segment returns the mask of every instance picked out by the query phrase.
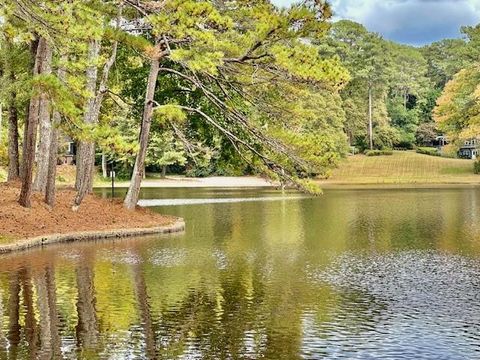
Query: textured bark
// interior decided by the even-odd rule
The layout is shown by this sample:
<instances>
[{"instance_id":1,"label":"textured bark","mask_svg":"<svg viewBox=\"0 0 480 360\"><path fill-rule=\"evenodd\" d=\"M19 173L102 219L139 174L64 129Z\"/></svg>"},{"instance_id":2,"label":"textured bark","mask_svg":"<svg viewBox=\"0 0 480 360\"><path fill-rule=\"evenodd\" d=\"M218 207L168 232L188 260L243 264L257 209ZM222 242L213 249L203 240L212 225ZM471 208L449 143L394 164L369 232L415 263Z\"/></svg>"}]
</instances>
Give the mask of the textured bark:
<instances>
[{"instance_id":1,"label":"textured bark","mask_svg":"<svg viewBox=\"0 0 480 360\"><path fill-rule=\"evenodd\" d=\"M89 45L89 49L88 60L90 64L87 68L86 73L87 80L86 89L89 92L90 96L86 104L84 111L84 124L92 124L94 121L93 113L95 105L96 86L98 75L98 71L96 63L99 57L100 47L101 45L99 40L92 40ZM88 181L85 174L87 171L86 167L89 163L86 163L91 156L91 149L92 145L91 141L81 140L78 144L76 162L77 169L76 170L76 178L75 187L79 192L81 186L84 181Z\"/></svg>"},{"instance_id":2,"label":"textured bark","mask_svg":"<svg viewBox=\"0 0 480 360\"><path fill-rule=\"evenodd\" d=\"M47 179L45 191L45 201L49 206L53 207L55 204L55 198L56 190L55 186L56 182L56 169L57 165L58 143L58 131L56 126L60 121L60 115L57 111L54 114L54 123L52 129L50 146L49 153L49 160L47 172Z\"/></svg>"},{"instance_id":3,"label":"textured bark","mask_svg":"<svg viewBox=\"0 0 480 360\"><path fill-rule=\"evenodd\" d=\"M28 134L28 120L30 116L30 105L29 103L26 107L26 114L25 118L26 120L24 125L22 141L22 155L20 163L19 175L21 180L24 181L25 177L25 155L27 151L26 146L27 148L27 141L26 141Z\"/></svg>"},{"instance_id":4,"label":"textured bark","mask_svg":"<svg viewBox=\"0 0 480 360\"><path fill-rule=\"evenodd\" d=\"M27 125L26 136L24 140L25 144L23 158L23 172L22 187L19 200L19 205L26 207L31 207L32 182L33 172L33 167L35 158L36 142L37 131L39 118L39 111L41 96L35 95L30 99L29 114L27 121ZM37 50L33 74L37 75L42 73L44 69L45 61L49 51L49 46L44 38L40 38Z\"/></svg>"},{"instance_id":5,"label":"textured bark","mask_svg":"<svg viewBox=\"0 0 480 360\"><path fill-rule=\"evenodd\" d=\"M8 154L9 160L7 181L13 181L19 179L19 144L18 121L18 113L15 102L16 94L13 92L11 96L11 99L9 107L8 128Z\"/></svg>"},{"instance_id":6,"label":"textured bark","mask_svg":"<svg viewBox=\"0 0 480 360\"><path fill-rule=\"evenodd\" d=\"M30 109L31 101L26 107L26 114L25 119L26 119L24 127L23 135L22 152L22 160L20 164L20 177L23 182L24 180L26 171L25 167L27 163L24 159L25 155L27 152L28 123L30 117ZM37 36L30 44L30 59L35 59L30 63L32 70L31 75L35 75L39 73L36 70L36 66L35 64L37 57L38 48L40 41Z\"/></svg>"},{"instance_id":7,"label":"textured bark","mask_svg":"<svg viewBox=\"0 0 480 360\"><path fill-rule=\"evenodd\" d=\"M96 86L97 80L97 68L90 67L87 71L87 75L88 81L87 88L94 95L88 100L84 118L84 123L92 125L97 124L104 96L107 90L107 85L110 71L116 59L118 43L114 42L111 55L104 66L98 90ZM77 192L74 202L73 209L77 210L85 196L93 191L93 183L95 164L95 142L91 140L89 141L80 141L77 156L77 166L76 183L75 185ZM90 53L91 59L98 59L100 48L100 43L96 41L91 43Z\"/></svg>"},{"instance_id":8,"label":"textured bark","mask_svg":"<svg viewBox=\"0 0 480 360\"><path fill-rule=\"evenodd\" d=\"M45 192L45 201L49 206L53 207L55 204L55 195L56 191L55 187L56 179L57 159L58 155L58 127L61 121L61 116L59 112L55 111L52 118L52 124L51 139L49 153L49 159L47 176L47 180ZM65 69L62 67L58 69L58 76L61 81L65 81L66 73ZM65 61L67 57L63 56L62 60Z\"/></svg>"},{"instance_id":9,"label":"textured bark","mask_svg":"<svg viewBox=\"0 0 480 360\"><path fill-rule=\"evenodd\" d=\"M147 89L145 97L145 102L139 140L139 151L137 155L131 180L127 195L124 201L124 206L128 209L135 209L136 205L138 201L141 183L145 170L145 159L148 145L151 123L153 112L153 103L157 80L159 71L160 59L156 58L151 61L150 71L147 84Z\"/></svg>"},{"instance_id":10,"label":"textured bark","mask_svg":"<svg viewBox=\"0 0 480 360\"><path fill-rule=\"evenodd\" d=\"M42 94L40 98L39 109L39 139L38 150L35 157L36 159L37 168L35 180L33 186L33 191L45 192L47 181L50 150L50 145L52 138L52 126L50 112L50 102L46 94ZM52 52L49 46L47 46L44 61L42 68L42 74L51 74L51 70Z\"/></svg>"}]
</instances>

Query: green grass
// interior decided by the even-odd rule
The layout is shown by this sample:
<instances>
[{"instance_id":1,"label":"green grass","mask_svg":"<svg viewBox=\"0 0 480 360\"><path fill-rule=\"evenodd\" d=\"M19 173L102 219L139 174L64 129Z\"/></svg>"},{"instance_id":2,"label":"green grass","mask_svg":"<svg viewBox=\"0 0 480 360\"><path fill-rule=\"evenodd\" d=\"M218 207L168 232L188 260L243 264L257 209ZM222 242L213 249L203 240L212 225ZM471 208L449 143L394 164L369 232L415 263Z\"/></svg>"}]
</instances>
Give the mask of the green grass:
<instances>
[{"instance_id":1,"label":"green grass","mask_svg":"<svg viewBox=\"0 0 480 360\"><path fill-rule=\"evenodd\" d=\"M362 155L358 155L350 157L335 170L330 178L324 183L341 184L427 184L434 183L443 184L463 183L467 184L480 182L480 175L473 174L473 160L467 160L437 157L416 153L413 151L396 151L390 156L379 156L369 157Z\"/></svg>"}]
</instances>

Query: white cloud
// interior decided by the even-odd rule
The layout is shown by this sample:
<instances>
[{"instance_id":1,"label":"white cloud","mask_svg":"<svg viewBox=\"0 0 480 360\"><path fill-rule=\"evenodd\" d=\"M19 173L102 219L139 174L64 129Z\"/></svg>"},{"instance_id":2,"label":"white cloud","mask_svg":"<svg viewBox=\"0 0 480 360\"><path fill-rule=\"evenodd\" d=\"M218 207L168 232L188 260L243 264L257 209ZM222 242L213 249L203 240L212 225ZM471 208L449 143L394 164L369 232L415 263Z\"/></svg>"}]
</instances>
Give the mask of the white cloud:
<instances>
[{"instance_id":1,"label":"white cloud","mask_svg":"<svg viewBox=\"0 0 480 360\"><path fill-rule=\"evenodd\" d=\"M349 19L364 24L369 30L382 34L385 38L405 43L420 45L445 38L458 37L460 25L474 25L480 22L480 0L331 0L335 16L334 19ZM276 4L285 6L294 2L293 0L272 0Z\"/></svg>"}]
</instances>

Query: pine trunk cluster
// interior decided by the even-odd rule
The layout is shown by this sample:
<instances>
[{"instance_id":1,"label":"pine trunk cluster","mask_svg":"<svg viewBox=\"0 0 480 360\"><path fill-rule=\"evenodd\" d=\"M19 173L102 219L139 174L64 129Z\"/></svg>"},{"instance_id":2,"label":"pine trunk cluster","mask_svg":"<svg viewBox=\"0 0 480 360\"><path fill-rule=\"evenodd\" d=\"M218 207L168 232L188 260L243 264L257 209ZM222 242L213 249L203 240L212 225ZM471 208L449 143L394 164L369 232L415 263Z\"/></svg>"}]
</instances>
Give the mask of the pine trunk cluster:
<instances>
[{"instance_id":1,"label":"pine trunk cluster","mask_svg":"<svg viewBox=\"0 0 480 360\"><path fill-rule=\"evenodd\" d=\"M31 198L33 187L32 183L36 149L37 132L40 121L44 121L49 107L47 96L44 93L38 94L34 92L38 89L33 89L34 91L29 105L27 121L25 126L24 149L22 163L22 186L19 201L20 205L27 207L31 207ZM34 63L33 76L50 73L51 69L51 61L52 55L50 46L45 38L41 37L36 48L35 65ZM42 133L42 138L45 136Z\"/></svg>"},{"instance_id":2,"label":"pine trunk cluster","mask_svg":"<svg viewBox=\"0 0 480 360\"><path fill-rule=\"evenodd\" d=\"M102 75L97 88L98 76L98 70L96 64L99 58L101 48L101 44L99 40L92 40L89 46L89 57L90 65L87 70L87 89L91 95L86 106L84 116L84 123L89 126L95 126L98 122L101 108L104 96L108 89L107 84L110 71L116 59L118 43L114 42L111 55L103 67ZM74 200L73 209L77 211L85 196L93 191L93 185L95 165L95 143L93 139L90 139L79 142L76 161L77 169L75 186L77 194ZM102 162L105 160L102 156Z\"/></svg>"}]
</instances>

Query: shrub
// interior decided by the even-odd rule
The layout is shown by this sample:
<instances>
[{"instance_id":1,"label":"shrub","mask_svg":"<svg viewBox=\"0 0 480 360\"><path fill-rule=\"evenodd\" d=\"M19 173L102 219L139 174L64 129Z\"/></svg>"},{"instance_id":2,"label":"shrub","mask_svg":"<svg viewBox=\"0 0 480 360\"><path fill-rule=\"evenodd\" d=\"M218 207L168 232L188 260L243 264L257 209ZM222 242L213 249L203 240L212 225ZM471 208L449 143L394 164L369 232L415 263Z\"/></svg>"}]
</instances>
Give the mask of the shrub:
<instances>
[{"instance_id":1,"label":"shrub","mask_svg":"<svg viewBox=\"0 0 480 360\"><path fill-rule=\"evenodd\" d=\"M376 156L389 155L393 155L393 151L391 150L369 150L365 152L366 157L367 156Z\"/></svg>"},{"instance_id":2,"label":"shrub","mask_svg":"<svg viewBox=\"0 0 480 360\"><path fill-rule=\"evenodd\" d=\"M480 160L476 160L474 163L474 173L476 174L480 174Z\"/></svg>"},{"instance_id":3,"label":"shrub","mask_svg":"<svg viewBox=\"0 0 480 360\"><path fill-rule=\"evenodd\" d=\"M441 156L441 154L437 148L427 147L418 147L416 150L417 153L433 156Z\"/></svg>"}]
</instances>

